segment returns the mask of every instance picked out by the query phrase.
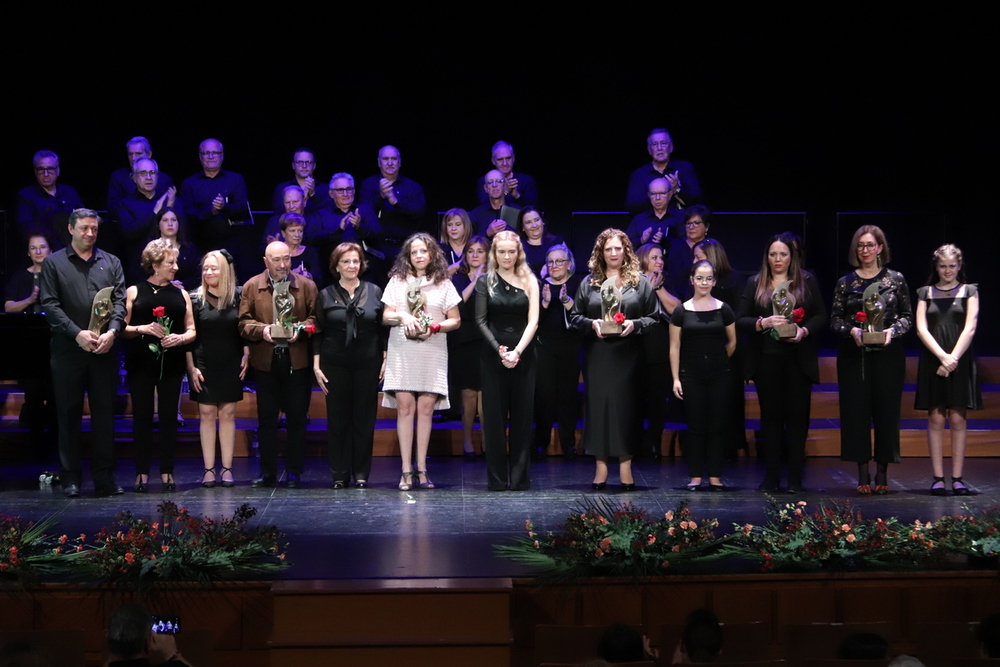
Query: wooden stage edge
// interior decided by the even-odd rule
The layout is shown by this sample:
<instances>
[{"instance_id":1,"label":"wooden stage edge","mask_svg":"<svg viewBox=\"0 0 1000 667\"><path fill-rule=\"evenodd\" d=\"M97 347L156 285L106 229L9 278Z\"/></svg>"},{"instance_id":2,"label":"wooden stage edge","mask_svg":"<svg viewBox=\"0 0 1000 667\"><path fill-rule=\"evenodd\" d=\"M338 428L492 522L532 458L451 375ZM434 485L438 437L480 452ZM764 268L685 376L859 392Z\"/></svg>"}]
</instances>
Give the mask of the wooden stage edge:
<instances>
[{"instance_id":1,"label":"wooden stage edge","mask_svg":"<svg viewBox=\"0 0 1000 667\"><path fill-rule=\"evenodd\" d=\"M154 613L181 615L185 632L210 638L210 662L219 667L318 664L411 665L469 664L523 667L534 664L536 625L608 625L616 622L642 626L655 644L662 626L682 624L689 610L711 608L725 624L760 622L767 629L772 657L782 656L785 626L818 623L883 623L894 653L916 651L928 624L974 622L1000 609L1000 581L995 570L962 569L953 571L848 573L676 575L638 582L630 579L595 579L582 582L540 585L535 579L409 579L249 582L210 586L181 585L153 590L142 599ZM138 600L135 594L107 588L84 588L52 584L7 593L0 609L0 628L12 632L84 630L87 664L100 664L108 615L116 606Z\"/></svg>"}]
</instances>

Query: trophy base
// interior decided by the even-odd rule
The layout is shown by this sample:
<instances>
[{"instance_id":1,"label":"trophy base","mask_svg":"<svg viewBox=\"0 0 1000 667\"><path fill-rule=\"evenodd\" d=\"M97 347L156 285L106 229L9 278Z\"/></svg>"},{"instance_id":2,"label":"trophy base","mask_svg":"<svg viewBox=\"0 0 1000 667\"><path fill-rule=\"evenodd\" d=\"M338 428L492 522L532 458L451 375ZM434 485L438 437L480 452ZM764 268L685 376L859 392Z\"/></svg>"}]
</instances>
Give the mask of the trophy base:
<instances>
[{"instance_id":1,"label":"trophy base","mask_svg":"<svg viewBox=\"0 0 1000 667\"><path fill-rule=\"evenodd\" d=\"M600 328L602 336L618 336L622 334L623 330L623 326L613 321L601 321Z\"/></svg>"},{"instance_id":2,"label":"trophy base","mask_svg":"<svg viewBox=\"0 0 1000 667\"><path fill-rule=\"evenodd\" d=\"M422 336L426 334L428 329L425 326L418 334L414 335L405 334L405 338L412 340L423 340Z\"/></svg>"},{"instance_id":3,"label":"trophy base","mask_svg":"<svg viewBox=\"0 0 1000 667\"><path fill-rule=\"evenodd\" d=\"M270 335L273 340L284 340L291 339L294 334L294 327L277 325L270 325Z\"/></svg>"},{"instance_id":4,"label":"trophy base","mask_svg":"<svg viewBox=\"0 0 1000 667\"><path fill-rule=\"evenodd\" d=\"M862 332L861 340L863 345L872 346L884 346L885 342L885 332Z\"/></svg>"},{"instance_id":5,"label":"trophy base","mask_svg":"<svg viewBox=\"0 0 1000 667\"><path fill-rule=\"evenodd\" d=\"M790 323L786 324L783 324L773 327L779 338L785 339L786 338L794 338L797 334L798 329L797 325Z\"/></svg>"}]
</instances>

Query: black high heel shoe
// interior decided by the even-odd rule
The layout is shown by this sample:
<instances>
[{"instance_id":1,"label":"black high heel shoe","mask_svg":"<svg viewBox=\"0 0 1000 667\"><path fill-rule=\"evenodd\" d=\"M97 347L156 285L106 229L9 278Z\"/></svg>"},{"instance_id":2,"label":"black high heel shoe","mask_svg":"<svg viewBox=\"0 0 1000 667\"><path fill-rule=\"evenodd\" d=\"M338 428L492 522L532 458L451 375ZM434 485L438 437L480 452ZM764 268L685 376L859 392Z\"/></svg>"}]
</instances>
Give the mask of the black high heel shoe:
<instances>
[{"instance_id":1,"label":"black high heel shoe","mask_svg":"<svg viewBox=\"0 0 1000 667\"><path fill-rule=\"evenodd\" d=\"M962 477L952 477L952 489L955 496L967 496L971 493L968 487L964 483ZM957 483L959 486L955 487Z\"/></svg>"},{"instance_id":2,"label":"black high heel shoe","mask_svg":"<svg viewBox=\"0 0 1000 667\"><path fill-rule=\"evenodd\" d=\"M231 488L235 486L235 482L232 480L228 480L222 479L220 485L224 488ZM220 471L220 478L228 471L232 476L233 472L232 469L227 467L222 467Z\"/></svg>"},{"instance_id":3,"label":"black high heel shoe","mask_svg":"<svg viewBox=\"0 0 1000 667\"><path fill-rule=\"evenodd\" d=\"M173 474L167 474L167 480L163 482L163 492L167 493L171 493L176 491L176 485L173 478Z\"/></svg>"},{"instance_id":4,"label":"black high heel shoe","mask_svg":"<svg viewBox=\"0 0 1000 667\"><path fill-rule=\"evenodd\" d=\"M148 481L143 481L142 479L143 475L137 475L136 480L134 487L134 493L148 493Z\"/></svg>"},{"instance_id":5,"label":"black high heel shoe","mask_svg":"<svg viewBox=\"0 0 1000 667\"><path fill-rule=\"evenodd\" d=\"M202 486L205 488L214 488L216 485L216 478L217 476L214 469L205 468L204 470ZM204 475L208 475L206 474L211 473L213 474L213 479L209 481L204 480Z\"/></svg>"},{"instance_id":6,"label":"black high heel shoe","mask_svg":"<svg viewBox=\"0 0 1000 667\"><path fill-rule=\"evenodd\" d=\"M605 490L607 485L606 481L602 482L592 482L592 491L598 491Z\"/></svg>"}]
</instances>

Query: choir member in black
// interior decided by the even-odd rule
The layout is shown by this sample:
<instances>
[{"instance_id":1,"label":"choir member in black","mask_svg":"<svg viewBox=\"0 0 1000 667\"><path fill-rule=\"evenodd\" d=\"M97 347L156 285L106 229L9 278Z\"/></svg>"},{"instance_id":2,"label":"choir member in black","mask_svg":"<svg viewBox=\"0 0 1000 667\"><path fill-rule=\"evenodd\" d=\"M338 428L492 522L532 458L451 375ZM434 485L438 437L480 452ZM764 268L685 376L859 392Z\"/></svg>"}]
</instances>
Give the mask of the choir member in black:
<instances>
[{"instance_id":1,"label":"choir member in black","mask_svg":"<svg viewBox=\"0 0 1000 667\"><path fill-rule=\"evenodd\" d=\"M340 243L330 256L330 272L337 280L320 292L317 298L317 334L312 337L313 371L318 384L326 397L328 432L329 462L334 489L344 489L353 477L356 488L367 488L372 458L379 383L384 375L386 348L385 331L381 324L384 306L381 301L382 291L377 285L359 279L367 267L362 249L357 243Z\"/></svg>"},{"instance_id":2,"label":"choir member in black","mask_svg":"<svg viewBox=\"0 0 1000 667\"><path fill-rule=\"evenodd\" d=\"M856 462L858 467L858 494L865 495L873 493L868 462L873 458L877 465L874 493L881 496L888 493L887 464L899 462L901 400L905 368L904 344L896 341L913 327L908 285L903 275L884 266L890 259L889 247L881 228L865 224L854 233L847 260L855 269L836 283L830 317L832 331L839 336L837 367L840 401L841 437L841 460ZM867 319L862 296L866 288L876 284L884 303L884 344L866 346L862 342L862 326ZM874 425L874 456L870 435Z\"/></svg>"},{"instance_id":3,"label":"choir member in black","mask_svg":"<svg viewBox=\"0 0 1000 667\"><path fill-rule=\"evenodd\" d=\"M490 242L485 236L473 236L465 244L463 257L451 280L462 300L459 306L460 317L468 324L448 333L449 392L451 396L460 396L462 410L463 440L463 452L466 458L474 459L482 452L477 452L473 440L473 425L477 411L481 413L482 400L480 362L483 342L479 327L470 325L475 321L475 286L478 279L485 274Z\"/></svg>"},{"instance_id":4,"label":"choir member in black","mask_svg":"<svg viewBox=\"0 0 1000 667\"><path fill-rule=\"evenodd\" d=\"M689 277L690 266L694 258L694 247L707 239L711 221L711 214L709 208L699 204L686 209L683 214L682 239L671 239L669 250L664 250L667 275L664 281L667 290L677 297L685 299L691 297ZM736 304L730 306L735 308Z\"/></svg>"},{"instance_id":5,"label":"choir member in black","mask_svg":"<svg viewBox=\"0 0 1000 667\"><path fill-rule=\"evenodd\" d=\"M941 496L946 495L943 464L943 438L945 422L949 422L951 436L952 490L956 496L970 495L969 489L962 479L967 432L966 414L969 409L982 409L982 400L975 355L971 346L978 320L979 300L977 285L966 283L961 249L947 243L934 251L931 274L926 285L917 290L916 324L918 336L923 344L918 369L915 408L928 411L928 443L934 478L931 488L932 495Z\"/></svg>"},{"instance_id":6,"label":"choir member in black","mask_svg":"<svg viewBox=\"0 0 1000 667\"><path fill-rule=\"evenodd\" d=\"M735 311L738 306L741 295L737 278L722 244L716 239L706 238L695 245L692 250L692 261L696 262L706 260L710 262L716 272L715 281L712 291L713 296L729 305ZM686 287L689 291L686 296L693 294L690 284Z\"/></svg>"},{"instance_id":7,"label":"choir member in black","mask_svg":"<svg viewBox=\"0 0 1000 667\"><path fill-rule=\"evenodd\" d=\"M714 268L710 262L702 260L692 264L691 279L695 295L674 310L670 324L670 358L674 395L684 402L688 425L687 452L690 479L687 489L694 492L700 489L707 468L710 489L714 491L726 490L721 478L724 456L724 420L719 419L719 414L727 414L730 407L730 359L736 347L735 316L730 306L712 295L715 278Z\"/></svg>"},{"instance_id":8,"label":"choir member in black","mask_svg":"<svg viewBox=\"0 0 1000 667\"><path fill-rule=\"evenodd\" d=\"M40 280L43 260L50 255L51 247L50 242L45 234L37 232L28 238L27 245L31 267L16 269L5 287L4 304L4 311L8 313L40 314ZM52 376L49 372L32 373L17 380L23 392L24 400L20 410L19 420L22 427L26 427L30 430L33 443L42 444L46 427L54 424L52 385ZM37 360L43 364L44 359Z\"/></svg>"},{"instance_id":9,"label":"choir member in black","mask_svg":"<svg viewBox=\"0 0 1000 667\"><path fill-rule=\"evenodd\" d=\"M766 466L765 477L758 489L774 493L779 489L782 441L788 445L788 492L801 492L806 442L809 427L812 384L819 382L817 350L812 332L817 332L825 325L826 313L815 277L800 266L791 239L779 234L768 242L760 270L746 285L737 315L738 327L750 335L750 343L745 362L744 377L754 382L760 408L760 450ZM791 281L790 293L796 300L791 323L784 315L773 315L772 296L776 288L785 281ZM774 327L792 323L795 327L794 337L779 338Z\"/></svg>"},{"instance_id":10,"label":"choir member in black","mask_svg":"<svg viewBox=\"0 0 1000 667\"><path fill-rule=\"evenodd\" d=\"M575 272L575 258L567 246L560 244L549 248L541 281L539 326L536 340L537 364L535 395L535 456L544 457L551 440L553 422L557 422L560 447L565 458L575 458L576 425L579 414L578 388L582 345L582 334L570 324L570 315L579 286L584 276Z\"/></svg>"},{"instance_id":11,"label":"choir member in black","mask_svg":"<svg viewBox=\"0 0 1000 667\"><path fill-rule=\"evenodd\" d=\"M62 245L68 238L65 226L65 221L72 211L84 207L80 197L72 187L58 183L60 172L59 156L50 150L40 150L33 156L33 166L36 182L18 191L15 212L15 222L24 239L31 233L39 229L50 235L52 242Z\"/></svg>"},{"instance_id":12,"label":"choir member in black","mask_svg":"<svg viewBox=\"0 0 1000 667\"><path fill-rule=\"evenodd\" d=\"M549 248L564 243L562 238L547 232L545 223L539 211L533 206L527 206L519 212L518 228L522 238L522 243L529 267L536 276L541 274L544 267Z\"/></svg>"},{"instance_id":13,"label":"choir member in black","mask_svg":"<svg viewBox=\"0 0 1000 667\"><path fill-rule=\"evenodd\" d=\"M142 254L142 265L148 276L146 281L129 287L126 293L126 312L124 338L133 340L128 349L126 360L132 403L136 471L135 492L147 493L152 444L154 393L158 397L160 422L160 471L164 492L177 490L173 475L177 427L177 407L186 359L182 347L195 341L196 333L191 300L186 292L172 284L177 268L177 253L169 242L157 239L148 243Z\"/></svg>"},{"instance_id":14,"label":"choir member in black","mask_svg":"<svg viewBox=\"0 0 1000 667\"><path fill-rule=\"evenodd\" d=\"M187 367L191 390L191 398L199 405L200 435L204 466L202 486L212 489L218 481L223 487L234 487L232 467L235 442L235 425L236 403L243 399L242 383L248 368L249 349L238 330L239 305L242 288L237 283L233 259L227 250L215 250L206 254L202 261L202 284L191 296L197 336L196 343L186 354ZM215 472L216 422L218 422L218 440L222 466L219 472Z\"/></svg>"},{"instance_id":15,"label":"choir member in black","mask_svg":"<svg viewBox=\"0 0 1000 667\"><path fill-rule=\"evenodd\" d=\"M571 322L585 337L586 359L584 374L586 387L586 418L582 443L586 452L596 457L596 468L592 486L595 491L606 488L609 457L618 457L621 488L629 491L635 488L631 465L638 433L639 376L643 346L637 335L644 333L658 319L658 305L652 287L639 270L639 262L625 233L616 229L606 229L598 235L588 266L591 274L580 284L571 313ZM612 277L621 291L620 313L624 316L622 334L615 336L605 336L601 334L602 308L602 284Z\"/></svg>"},{"instance_id":16,"label":"choir member in black","mask_svg":"<svg viewBox=\"0 0 1000 667\"><path fill-rule=\"evenodd\" d=\"M140 261L142 251L148 241L158 236L157 224L166 206L177 212L176 189L172 187L161 191L159 184L159 170L157 162L147 157L141 157L134 162L131 177L133 182L130 192L118 200L114 210L118 221L117 227L122 255L126 261L124 265L127 282L138 283L145 279L145 273L141 270Z\"/></svg>"},{"instance_id":17,"label":"choir member in black","mask_svg":"<svg viewBox=\"0 0 1000 667\"><path fill-rule=\"evenodd\" d=\"M292 273L311 279L316 283L318 288L324 285L325 274L320 263L319 251L315 248L304 245L303 240L306 230L307 222L304 216L293 213L284 213L279 218L279 225L281 232L281 239L288 245L292 264Z\"/></svg>"},{"instance_id":18,"label":"choir member in black","mask_svg":"<svg viewBox=\"0 0 1000 667\"><path fill-rule=\"evenodd\" d=\"M468 243L473 233L473 227L468 214L463 208L452 208L445 212L442 219L439 237L439 241L447 262L449 275L453 276L458 271Z\"/></svg>"},{"instance_id":19,"label":"choir member in black","mask_svg":"<svg viewBox=\"0 0 1000 667\"><path fill-rule=\"evenodd\" d=\"M15 270L5 288L4 311L8 313L17 313L36 314L42 312L39 304L40 298L40 278L43 260L51 253L51 246L46 234L37 231L27 239L28 256L32 265L24 269Z\"/></svg>"},{"instance_id":20,"label":"choir member in black","mask_svg":"<svg viewBox=\"0 0 1000 667\"><path fill-rule=\"evenodd\" d=\"M527 264L520 238L514 232L502 231L495 235L490 249L487 273L476 281L476 320L485 342L482 349L483 434L487 459L488 487L490 491L523 490L530 488L530 461L536 362L533 342L539 318L539 285ZM505 435L509 417L509 457Z\"/></svg>"},{"instance_id":21,"label":"choir member in black","mask_svg":"<svg viewBox=\"0 0 1000 667\"><path fill-rule=\"evenodd\" d=\"M167 207L160 211L156 226L158 230L158 237L170 243L177 253L177 259L178 269L175 276L174 282L177 287L184 289L194 288L198 284L199 278L199 269L197 249L186 237L186 233L175 209Z\"/></svg>"},{"instance_id":22,"label":"choir member in black","mask_svg":"<svg viewBox=\"0 0 1000 667\"><path fill-rule=\"evenodd\" d=\"M663 250L658 244L648 243L637 249L640 269L652 286L660 307L660 317L646 332L643 338L645 357L641 383L646 427L643 442L643 452L655 459L660 457L663 431L667 418L667 406L671 390L669 356L669 327L670 315L679 302L664 286L664 267Z\"/></svg>"}]
</instances>

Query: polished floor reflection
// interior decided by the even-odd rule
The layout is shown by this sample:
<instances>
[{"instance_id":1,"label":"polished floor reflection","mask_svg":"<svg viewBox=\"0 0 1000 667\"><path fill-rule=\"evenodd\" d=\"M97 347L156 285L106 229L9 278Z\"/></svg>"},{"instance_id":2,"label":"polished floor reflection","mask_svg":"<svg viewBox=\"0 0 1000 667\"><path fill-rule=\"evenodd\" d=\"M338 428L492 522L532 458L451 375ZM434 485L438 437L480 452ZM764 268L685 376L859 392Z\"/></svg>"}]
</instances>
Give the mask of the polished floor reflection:
<instances>
[{"instance_id":1,"label":"polished floor reflection","mask_svg":"<svg viewBox=\"0 0 1000 667\"><path fill-rule=\"evenodd\" d=\"M333 490L325 459L308 458L301 488L252 489L248 482L258 472L254 459L238 459L235 467L238 483L235 488L201 488L201 461L181 458L177 463L177 493L162 494L154 466L149 495L133 494L125 483L133 481L131 460L120 460L116 479L127 489L124 497L96 499L86 476L81 499L64 499L61 488L38 484L38 473L45 467L35 464L5 465L0 473L0 513L34 519L53 513L60 514L60 531L92 533L122 508L153 518L157 504L168 497L192 512L216 516L229 513L246 501L259 508L258 520L278 525L288 535L292 565L285 577L303 579L518 576L531 574L531 570L493 555L492 545L523 534L524 519L531 519L538 531L555 530L571 508L584 497L592 497L593 460L585 456L573 461L551 458L533 465L530 492L487 492L485 463L453 457L431 458L427 466L437 489L398 492L399 462L396 458L376 457L369 489ZM932 497L929 492L931 477L928 458L911 458L890 467L890 495L861 498L854 495L854 466L831 458L809 460L806 479L808 492L800 496L778 496L815 502L822 498L849 499L868 515L930 520L961 511L963 504L973 509L995 506L1000 485L1000 458L968 459L964 477L977 494L967 497ZM634 467L637 490L629 493L618 492L613 476L605 495L633 503L657 515L687 500L696 519L718 518L722 528L762 519L766 498L756 490L763 469L748 459L728 465L724 479L731 489L723 493L685 492L686 469L683 463L637 461Z\"/></svg>"}]
</instances>

